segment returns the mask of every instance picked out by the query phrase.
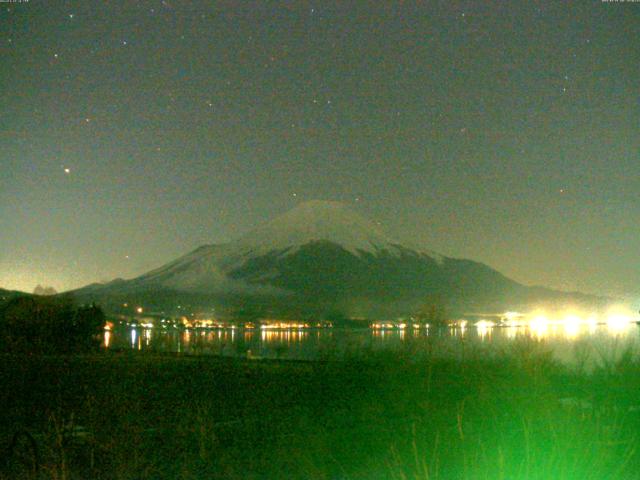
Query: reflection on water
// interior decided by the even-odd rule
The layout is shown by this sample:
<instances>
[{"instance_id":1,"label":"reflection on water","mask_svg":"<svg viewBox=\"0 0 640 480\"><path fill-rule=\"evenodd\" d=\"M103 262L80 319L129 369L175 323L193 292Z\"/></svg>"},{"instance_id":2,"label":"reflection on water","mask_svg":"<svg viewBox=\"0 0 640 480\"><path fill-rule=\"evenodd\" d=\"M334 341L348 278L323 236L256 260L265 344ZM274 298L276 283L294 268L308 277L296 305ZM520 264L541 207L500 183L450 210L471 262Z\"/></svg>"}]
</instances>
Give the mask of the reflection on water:
<instances>
[{"instance_id":1,"label":"reflection on water","mask_svg":"<svg viewBox=\"0 0 640 480\"><path fill-rule=\"evenodd\" d=\"M135 348L136 344L137 334L138 336L138 331L134 328L132 328L130 332L131 340L131 344L132 348Z\"/></svg>"},{"instance_id":2,"label":"reflection on water","mask_svg":"<svg viewBox=\"0 0 640 480\"><path fill-rule=\"evenodd\" d=\"M570 363L574 361L579 349L582 360L586 350L595 358L614 357L630 347L640 351L639 327L625 319L610 318L605 324L569 316L557 323L539 315L526 323L499 326L490 321L481 321L474 324L460 323L455 326L426 328L389 326L380 328L344 329L248 329L238 328L210 329L134 328L121 326L104 332L103 346L112 349L125 349L262 358L312 359L325 358L344 358L360 352L401 349L409 347L414 351L420 350L448 355L463 355L471 349L489 354L500 351L520 340L529 340L549 348L557 359Z\"/></svg>"},{"instance_id":3,"label":"reflection on water","mask_svg":"<svg viewBox=\"0 0 640 480\"><path fill-rule=\"evenodd\" d=\"M494 326L495 325L491 322L485 321L481 321L476 324L477 333L480 340L485 340L486 337L492 333Z\"/></svg>"}]
</instances>

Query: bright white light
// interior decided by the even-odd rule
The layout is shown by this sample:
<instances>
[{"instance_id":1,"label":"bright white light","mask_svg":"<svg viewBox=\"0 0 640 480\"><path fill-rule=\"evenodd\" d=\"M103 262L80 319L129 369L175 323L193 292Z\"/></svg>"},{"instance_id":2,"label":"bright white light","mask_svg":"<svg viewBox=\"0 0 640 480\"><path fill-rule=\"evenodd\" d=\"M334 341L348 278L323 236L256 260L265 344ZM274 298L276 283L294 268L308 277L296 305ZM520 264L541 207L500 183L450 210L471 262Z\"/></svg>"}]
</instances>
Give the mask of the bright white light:
<instances>
[{"instance_id":1,"label":"bright white light","mask_svg":"<svg viewBox=\"0 0 640 480\"><path fill-rule=\"evenodd\" d=\"M578 316L574 315L567 315L564 320L564 327L567 337L572 338L577 336L579 332L580 327L582 320Z\"/></svg>"},{"instance_id":2,"label":"bright white light","mask_svg":"<svg viewBox=\"0 0 640 480\"><path fill-rule=\"evenodd\" d=\"M544 315L536 315L529 323L529 327L531 331L535 336L540 337L544 336L547 332L549 323L548 318Z\"/></svg>"},{"instance_id":3,"label":"bright white light","mask_svg":"<svg viewBox=\"0 0 640 480\"><path fill-rule=\"evenodd\" d=\"M491 321L484 320L480 320L474 325L478 328L481 329L485 329L490 328L495 326L495 323Z\"/></svg>"},{"instance_id":4,"label":"bright white light","mask_svg":"<svg viewBox=\"0 0 640 480\"><path fill-rule=\"evenodd\" d=\"M492 328L495 324L491 321L481 320L482 321L478 321L475 325L477 329L477 332L481 339L484 339L485 336L490 333Z\"/></svg>"}]
</instances>

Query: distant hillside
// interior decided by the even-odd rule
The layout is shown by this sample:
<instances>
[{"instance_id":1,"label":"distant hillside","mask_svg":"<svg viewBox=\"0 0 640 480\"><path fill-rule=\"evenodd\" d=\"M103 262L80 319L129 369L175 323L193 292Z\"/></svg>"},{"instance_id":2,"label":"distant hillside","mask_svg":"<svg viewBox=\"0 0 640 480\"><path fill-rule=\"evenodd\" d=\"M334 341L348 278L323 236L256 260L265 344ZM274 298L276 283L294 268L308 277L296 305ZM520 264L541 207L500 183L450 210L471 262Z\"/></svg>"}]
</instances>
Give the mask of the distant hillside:
<instances>
[{"instance_id":1,"label":"distant hillside","mask_svg":"<svg viewBox=\"0 0 640 480\"><path fill-rule=\"evenodd\" d=\"M13 298L20 296L30 296L30 294L24 292L7 290L3 289L0 288L0 305L1 305L7 302Z\"/></svg>"}]
</instances>

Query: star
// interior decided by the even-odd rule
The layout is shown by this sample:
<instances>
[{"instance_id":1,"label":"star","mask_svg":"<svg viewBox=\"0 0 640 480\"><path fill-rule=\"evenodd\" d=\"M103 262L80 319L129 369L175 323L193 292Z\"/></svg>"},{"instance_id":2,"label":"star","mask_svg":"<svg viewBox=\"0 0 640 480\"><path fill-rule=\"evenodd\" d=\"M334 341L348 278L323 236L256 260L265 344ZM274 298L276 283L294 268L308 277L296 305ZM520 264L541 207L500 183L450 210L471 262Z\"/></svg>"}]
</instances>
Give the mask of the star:
<instances>
[{"instance_id":1,"label":"star","mask_svg":"<svg viewBox=\"0 0 640 480\"><path fill-rule=\"evenodd\" d=\"M66 174L70 174L71 171L70 168L65 167L64 169L64 173Z\"/></svg>"}]
</instances>

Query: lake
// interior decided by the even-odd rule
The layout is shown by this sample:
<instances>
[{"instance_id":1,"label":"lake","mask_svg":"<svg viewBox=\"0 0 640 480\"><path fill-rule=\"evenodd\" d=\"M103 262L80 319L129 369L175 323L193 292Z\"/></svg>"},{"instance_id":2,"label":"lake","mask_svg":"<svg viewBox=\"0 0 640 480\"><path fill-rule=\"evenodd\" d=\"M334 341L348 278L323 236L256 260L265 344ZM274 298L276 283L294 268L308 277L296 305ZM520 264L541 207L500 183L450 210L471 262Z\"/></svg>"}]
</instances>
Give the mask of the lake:
<instances>
[{"instance_id":1,"label":"lake","mask_svg":"<svg viewBox=\"0 0 640 480\"><path fill-rule=\"evenodd\" d=\"M203 355L216 355L255 358L314 360L327 359L345 359L367 355L393 352L402 353L417 358L424 355L447 356L460 359L476 354L489 355L500 354L525 347L538 346L563 363L591 365L614 360L630 350L636 355L640 350L640 326L633 322L619 324L578 324L570 323L545 325L493 326L483 324L464 327L415 328L356 328L262 329L225 328L211 329L144 328L119 325L104 333L103 346L110 349L129 349Z\"/></svg>"}]
</instances>

